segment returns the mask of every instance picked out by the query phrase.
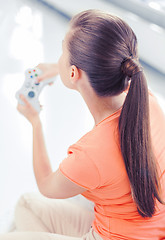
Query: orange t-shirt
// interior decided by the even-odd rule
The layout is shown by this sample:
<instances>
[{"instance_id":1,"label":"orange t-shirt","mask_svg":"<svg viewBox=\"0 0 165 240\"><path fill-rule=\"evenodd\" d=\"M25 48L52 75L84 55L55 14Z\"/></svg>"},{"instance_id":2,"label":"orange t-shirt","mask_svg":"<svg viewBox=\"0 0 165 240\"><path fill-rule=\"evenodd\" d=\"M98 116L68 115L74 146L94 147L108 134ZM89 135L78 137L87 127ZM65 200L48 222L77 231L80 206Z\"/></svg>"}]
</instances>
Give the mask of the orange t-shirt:
<instances>
[{"instance_id":1,"label":"orange t-shirt","mask_svg":"<svg viewBox=\"0 0 165 240\"><path fill-rule=\"evenodd\" d=\"M93 224L94 230L105 240L111 239L144 240L151 239L156 240L161 239L165 239L165 206L157 202L157 210L155 214L152 218L142 218L137 211L137 208L132 198L131 193L130 185L122 155L120 149L118 135L118 123L121 109L116 112L105 119L95 126L91 131L86 134L75 144L69 147L68 152L68 157L61 162L60 167L60 171L68 178L75 183L87 189L82 195L94 203L95 218ZM160 175L163 192L163 197L165 201L165 117L154 96L150 93L150 107L151 133L154 150L160 169Z\"/></svg>"}]
</instances>

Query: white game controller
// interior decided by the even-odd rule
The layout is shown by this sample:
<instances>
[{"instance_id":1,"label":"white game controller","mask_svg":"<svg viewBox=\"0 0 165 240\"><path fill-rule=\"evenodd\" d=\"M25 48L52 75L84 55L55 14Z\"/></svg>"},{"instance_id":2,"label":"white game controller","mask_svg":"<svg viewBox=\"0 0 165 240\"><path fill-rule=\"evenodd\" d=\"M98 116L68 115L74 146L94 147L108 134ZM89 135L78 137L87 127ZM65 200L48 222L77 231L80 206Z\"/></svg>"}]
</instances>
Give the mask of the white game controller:
<instances>
[{"instance_id":1,"label":"white game controller","mask_svg":"<svg viewBox=\"0 0 165 240\"><path fill-rule=\"evenodd\" d=\"M40 104L38 99L39 97L39 95L44 86L45 86L54 81L54 79L53 78L46 80L43 81L39 83L37 81L37 76L41 75L42 73L42 71L38 68L30 68L25 71L25 80L20 90L16 92L16 97L19 103L23 105L24 105L24 102L19 98L20 94L23 94L32 106L39 112L40 112Z\"/></svg>"}]
</instances>

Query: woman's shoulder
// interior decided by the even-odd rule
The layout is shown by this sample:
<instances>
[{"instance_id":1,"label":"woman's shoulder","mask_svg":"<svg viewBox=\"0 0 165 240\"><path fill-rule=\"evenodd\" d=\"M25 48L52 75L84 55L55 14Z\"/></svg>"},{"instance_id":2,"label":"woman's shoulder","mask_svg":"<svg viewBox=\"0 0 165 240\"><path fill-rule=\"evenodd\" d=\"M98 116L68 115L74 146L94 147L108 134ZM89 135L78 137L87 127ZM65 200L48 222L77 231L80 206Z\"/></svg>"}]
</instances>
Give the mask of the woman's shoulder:
<instances>
[{"instance_id":1,"label":"woman's shoulder","mask_svg":"<svg viewBox=\"0 0 165 240\"><path fill-rule=\"evenodd\" d=\"M106 144L110 145L109 143L114 141L115 142L118 135L118 119L116 122L114 118L112 122L110 119L107 119L99 125L94 127L93 129L82 136L74 145L74 146L78 146L84 148L91 148L96 147L94 148L106 146Z\"/></svg>"}]
</instances>

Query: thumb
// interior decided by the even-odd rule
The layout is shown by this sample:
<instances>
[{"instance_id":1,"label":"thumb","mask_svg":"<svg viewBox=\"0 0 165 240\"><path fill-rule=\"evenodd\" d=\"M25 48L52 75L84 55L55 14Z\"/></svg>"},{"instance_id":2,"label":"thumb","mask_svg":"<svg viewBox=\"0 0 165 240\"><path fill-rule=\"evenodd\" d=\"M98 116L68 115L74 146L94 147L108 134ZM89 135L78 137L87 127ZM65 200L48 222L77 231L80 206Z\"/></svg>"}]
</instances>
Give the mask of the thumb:
<instances>
[{"instance_id":1,"label":"thumb","mask_svg":"<svg viewBox=\"0 0 165 240\"><path fill-rule=\"evenodd\" d=\"M52 73L50 72L46 72L41 75L37 77L38 82L40 82L47 79L52 78Z\"/></svg>"},{"instance_id":2,"label":"thumb","mask_svg":"<svg viewBox=\"0 0 165 240\"><path fill-rule=\"evenodd\" d=\"M25 104L25 106L26 104L29 108L30 104L26 98L23 94L20 94L20 98Z\"/></svg>"},{"instance_id":3,"label":"thumb","mask_svg":"<svg viewBox=\"0 0 165 240\"><path fill-rule=\"evenodd\" d=\"M40 82L46 79L47 79L47 74L43 74L37 77L37 81Z\"/></svg>"}]
</instances>

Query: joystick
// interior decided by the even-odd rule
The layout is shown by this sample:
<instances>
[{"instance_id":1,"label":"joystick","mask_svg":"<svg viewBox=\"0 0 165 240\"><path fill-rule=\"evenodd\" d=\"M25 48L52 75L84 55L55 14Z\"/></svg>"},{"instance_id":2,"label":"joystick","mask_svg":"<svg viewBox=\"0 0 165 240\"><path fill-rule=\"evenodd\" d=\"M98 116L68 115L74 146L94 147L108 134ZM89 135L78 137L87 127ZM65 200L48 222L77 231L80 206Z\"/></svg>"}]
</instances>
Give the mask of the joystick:
<instances>
[{"instance_id":1,"label":"joystick","mask_svg":"<svg viewBox=\"0 0 165 240\"><path fill-rule=\"evenodd\" d=\"M20 94L23 94L34 108L39 112L40 112L40 104L38 99L39 97L39 95L44 86L45 86L54 81L52 78L38 83L37 80L37 76L41 75L42 73L42 71L38 68L30 68L25 71L25 80L22 86L19 91L16 92L16 97L19 103L23 105L24 105L24 102L19 98Z\"/></svg>"}]
</instances>

